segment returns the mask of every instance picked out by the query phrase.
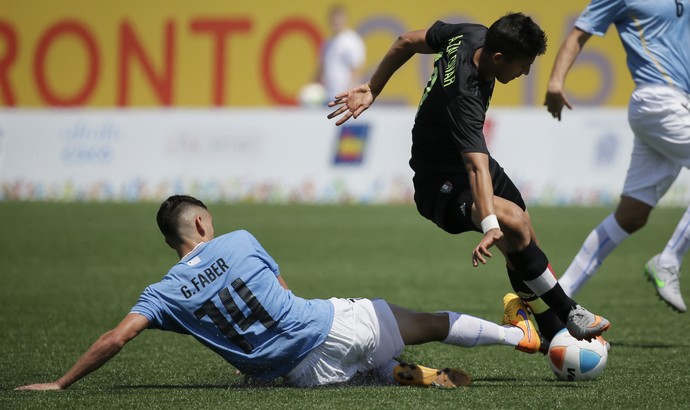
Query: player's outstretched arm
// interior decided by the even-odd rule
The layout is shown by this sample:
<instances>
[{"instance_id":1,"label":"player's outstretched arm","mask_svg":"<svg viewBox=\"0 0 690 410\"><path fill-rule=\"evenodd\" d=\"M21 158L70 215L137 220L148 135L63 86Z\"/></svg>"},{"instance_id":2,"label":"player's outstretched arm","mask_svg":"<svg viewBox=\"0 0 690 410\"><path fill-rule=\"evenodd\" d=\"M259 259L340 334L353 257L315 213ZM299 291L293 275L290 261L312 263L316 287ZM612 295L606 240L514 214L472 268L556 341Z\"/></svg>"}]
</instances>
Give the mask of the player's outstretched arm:
<instances>
[{"instance_id":1,"label":"player's outstretched arm","mask_svg":"<svg viewBox=\"0 0 690 410\"><path fill-rule=\"evenodd\" d=\"M585 32L577 28L573 28L560 48L553 66L549 82L547 88L544 105L547 107L547 110L552 116L560 121L561 114L564 104L568 109L572 109L572 105L568 100L564 91L564 84L569 71L591 34Z\"/></svg>"},{"instance_id":2,"label":"player's outstretched arm","mask_svg":"<svg viewBox=\"0 0 690 410\"><path fill-rule=\"evenodd\" d=\"M141 315L132 313L127 315L120 323L117 327L103 334L77 361L67 373L57 380L53 382L28 385L18 387L14 390L64 390L72 384L100 367L113 357L119 353L123 346L135 337L142 331L148 327L149 323L148 319Z\"/></svg>"},{"instance_id":3,"label":"player's outstretched arm","mask_svg":"<svg viewBox=\"0 0 690 410\"><path fill-rule=\"evenodd\" d=\"M341 116L335 123L339 126L352 117L356 118L372 105L375 99L381 92L392 75L410 59L416 53L430 54L436 52L426 44L426 29L405 33L398 38L385 55L375 70L369 82L356 87L350 90L339 93L334 100L328 103L328 107L338 107L328 115L329 120Z\"/></svg>"}]
</instances>

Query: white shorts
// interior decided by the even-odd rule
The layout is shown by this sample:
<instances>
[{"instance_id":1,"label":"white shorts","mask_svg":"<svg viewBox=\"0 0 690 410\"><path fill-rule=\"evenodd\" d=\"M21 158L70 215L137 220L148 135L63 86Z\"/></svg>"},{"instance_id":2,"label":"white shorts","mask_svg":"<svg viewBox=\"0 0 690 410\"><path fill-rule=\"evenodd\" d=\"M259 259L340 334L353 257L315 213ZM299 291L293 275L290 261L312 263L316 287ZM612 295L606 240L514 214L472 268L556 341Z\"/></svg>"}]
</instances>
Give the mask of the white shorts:
<instances>
[{"instance_id":1,"label":"white shorts","mask_svg":"<svg viewBox=\"0 0 690 410\"><path fill-rule=\"evenodd\" d=\"M333 298L329 300L334 304L335 313L332 327L325 341L309 353L299 365L283 377L288 385L299 387L317 386L350 381L357 374L367 373L390 364L391 360L402 353L404 345L396 320L388 304L382 299L373 300L365 299L347 299Z\"/></svg>"},{"instance_id":2,"label":"white shorts","mask_svg":"<svg viewBox=\"0 0 690 410\"><path fill-rule=\"evenodd\" d=\"M660 85L646 85L636 88L631 97L628 110L628 120L635 137L630 164L623 189L623 194L643 202L654 207L668 190L677 177L682 167L690 167L690 96L672 87Z\"/></svg>"}]
</instances>

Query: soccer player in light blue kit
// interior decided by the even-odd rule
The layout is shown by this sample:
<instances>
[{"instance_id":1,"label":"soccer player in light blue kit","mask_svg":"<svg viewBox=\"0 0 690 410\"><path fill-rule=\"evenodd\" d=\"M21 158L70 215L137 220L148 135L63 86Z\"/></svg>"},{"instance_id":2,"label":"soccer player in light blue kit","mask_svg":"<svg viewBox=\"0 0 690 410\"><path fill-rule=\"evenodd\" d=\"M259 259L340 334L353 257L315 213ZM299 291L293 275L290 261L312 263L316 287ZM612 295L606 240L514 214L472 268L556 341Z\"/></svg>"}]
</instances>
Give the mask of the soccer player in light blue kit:
<instances>
[{"instance_id":1,"label":"soccer player in light blue kit","mask_svg":"<svg viewBox=\"0 0 690 410\"><path fill-rule=\"evenodd\" d=\"M492 344L508 345L529 353L539 351L540 337L528 314L527 306L516 297L504 307L506 327L458 312L421 313L409 310L378 299L302 299L289 291L275 261L249 232L241 230L215 237L212 216L202 202L190 196L174 195L162 203L157 215L157 222L167 244L176 251L181 260L160 281L146 288L130 312L118 326L100 337L65 375L54 382L20 386L19 390L62 390L104 364L121 350L123 346L148 327L191 335L249 377L267 381L282 377L286 385L304 387L366 380L374 383L452 387L468 385L470 376L459 369L434 369L394 361L406 345L437 341L464 347Z\"/></svg>"},{"instance_id":2,"label":"soccer player in light blue kit","mask_svg":"<svg viewBox=\"0 0 690 410\"><path fill-rule=\"evenodd\" d=\"M552 116L560 120L563 106L572 107L565 95L564 84L568 72L586 42L592 34L603 36L611 24L615 25L627 56L627 64L636 86L629 103L628 120L634 135L634 146L620 202L615 211L601 222L589 235L569 267L559 280L566 293L573 296L596 271L603 261L622 241L645 225L652 210L674 182L682 167L690 167L690 0L649 1L645 0L593 0L577 20L574 27L560 48L549 81L545 103ZM681 295L679 279L682 259L690 246L690 210L689 206L662 252L649 260L645 267L645 274L654 285L659 296L677 312L686 312L686 306Z\"/></svg>"}]
</instances>

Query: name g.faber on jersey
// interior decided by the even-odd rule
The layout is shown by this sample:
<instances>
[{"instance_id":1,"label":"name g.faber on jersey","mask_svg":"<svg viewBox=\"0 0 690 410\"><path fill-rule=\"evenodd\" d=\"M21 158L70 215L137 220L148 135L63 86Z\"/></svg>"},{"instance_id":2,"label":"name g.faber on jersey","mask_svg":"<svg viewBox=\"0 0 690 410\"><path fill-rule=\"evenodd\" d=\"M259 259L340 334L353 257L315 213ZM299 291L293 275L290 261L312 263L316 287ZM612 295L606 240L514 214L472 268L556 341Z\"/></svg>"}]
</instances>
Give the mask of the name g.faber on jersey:
<instances>
[{"instance_id":1,"label":"name g.faber on jersey","mask_svg":"<svg viewBox=\"0 0 690 410\"><path fill-rule=\"evenodd\" d=\"M188 299L199 292L208 285L224 274L229 269L225 261L221 258L219 258L208 268L205 269L196 275L190 278L190 286L185 285L180 288L180 291L185 298ZM199 262L198 257L196 257L186 263L192 267L194 264Z\"/></svg>"}]
</instances>

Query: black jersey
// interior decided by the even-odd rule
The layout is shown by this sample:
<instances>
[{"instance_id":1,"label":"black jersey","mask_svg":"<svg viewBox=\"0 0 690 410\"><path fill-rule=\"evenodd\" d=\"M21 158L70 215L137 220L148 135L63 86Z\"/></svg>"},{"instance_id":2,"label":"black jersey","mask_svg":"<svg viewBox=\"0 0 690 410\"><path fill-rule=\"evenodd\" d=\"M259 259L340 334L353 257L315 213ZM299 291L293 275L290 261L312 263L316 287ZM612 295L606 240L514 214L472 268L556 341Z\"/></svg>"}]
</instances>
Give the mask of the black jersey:
<instances>
[{"instance_id":1,"label":"black jersey","mask_svg":"<svg viewBox=\"0 0 690 410\"><path fill-rule=\"evenodd\" d=\"M438 20L427 32L426 41L431 48L436 51L433 73L424 91L417 113L412 133L413 137L412 154L410 166L418 174L445 172L464 172L465 168L461 152L488 152L483 133L485 117L493 91L495 80L486 81L480 78L473 59L476 50L483 46L487 30L485 26L477 24L448 24Z\"/></svg>"}]
</instances>

